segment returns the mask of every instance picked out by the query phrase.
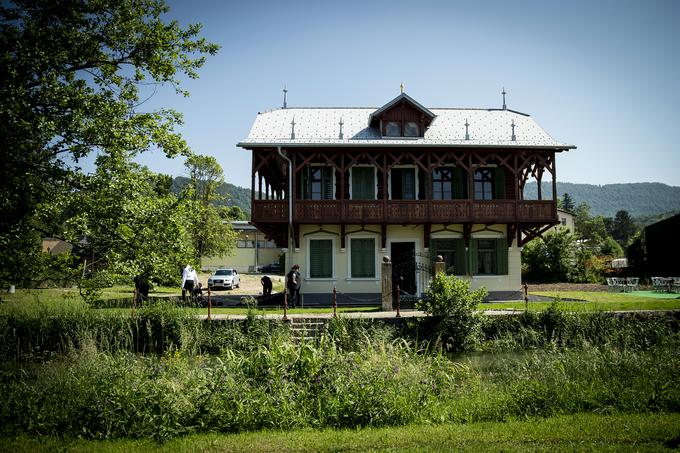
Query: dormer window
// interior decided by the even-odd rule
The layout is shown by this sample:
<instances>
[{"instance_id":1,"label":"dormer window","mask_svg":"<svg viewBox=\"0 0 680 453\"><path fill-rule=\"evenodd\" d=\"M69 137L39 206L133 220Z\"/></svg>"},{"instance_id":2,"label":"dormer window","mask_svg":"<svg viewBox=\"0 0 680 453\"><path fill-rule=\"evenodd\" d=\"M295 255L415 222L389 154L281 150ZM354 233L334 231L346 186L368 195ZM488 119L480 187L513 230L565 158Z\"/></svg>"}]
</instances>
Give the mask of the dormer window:
<instances>
[{"instance_id":1,"label":"dormer window","mask_svg":"<svg viewBox=\"0 0 680 453\"><path fill-rule=\"evenodd\" d=\"M434 114L404 93L403 93L369 115L369 127L377 129L382 137L388 137L392 138L401 137L417 138L425 136L425 132L435 118Z\"/></svg>"},{"instance_id":2,"label":"dormer window","mask_svg":"<svg viewBox=\"0 0 680 453\"><path fill-rule=\"evenodd\" d=\"M404 126L404 134L402 134L406 137L417 137L420 135L419 132L418 124L415 122L406 122Z\"/></svg>"},{"instance_id":3,"label":"dormer window","mask_svg":"<svg viewBox=\"0 0 680 453\"><path fill-rule=\"evenodd\" d=\"M398 122L392 121L387 123L385 127L385 136L392 137L397 137L401 136L400 126Z\"/></svg>"}]
</instances>

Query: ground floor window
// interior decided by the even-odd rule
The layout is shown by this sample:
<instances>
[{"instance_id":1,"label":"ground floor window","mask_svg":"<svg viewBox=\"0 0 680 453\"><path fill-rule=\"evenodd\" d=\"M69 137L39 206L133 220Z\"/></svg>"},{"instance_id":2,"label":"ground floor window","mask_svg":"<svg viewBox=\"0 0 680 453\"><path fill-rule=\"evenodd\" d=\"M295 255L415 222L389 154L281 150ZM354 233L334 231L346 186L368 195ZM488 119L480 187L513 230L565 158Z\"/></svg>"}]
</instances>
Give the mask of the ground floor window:
<instances>
[{"instance_id":1,"label":"ground floor window","mask_svg":"<svg viewBox=\"0 0 680 453\"><path fill-rule=\"evenodd\" d=\"M486 239L481 238L477 239L471 239L470 243L471 245L470 250L471 268L476 275L504 275L508 273L508 248L506 239Z\"/></svg>"},{"instance_id":2,"label":"ground floor window","mask_svg":"<svg viewBox=\"0 0 680 453\"><path fill-rule=\"evenodd\" d=\"M375 269L375 239L371 238L353 238L350 242L351 264L351 278L375 278L376 274Z\"/></svg>"},{"instance_id":3,"label":"ground floor window","mask_svg":"<svg viewBox=\"0 0 680 453\"><path fill-rule=\"evenodd\" d=\"M445 272L450 275L466 275L466 255L464 238L448 238L446 239L432 239L430 246L430 253L432 257L432 261L435 261L437 256L441 255L445 264Z\"/></svg>"},{"instance_id":4,"label":"ground floor window","mask_svg":"<svg viewBox=\"0 0 680 453\"><path fill-rule=\"evenodd\" d=\"M330 239L314 239L309 241L309 274L310 278L333 278L333 241Z\"/></svg>"}]
</instances>

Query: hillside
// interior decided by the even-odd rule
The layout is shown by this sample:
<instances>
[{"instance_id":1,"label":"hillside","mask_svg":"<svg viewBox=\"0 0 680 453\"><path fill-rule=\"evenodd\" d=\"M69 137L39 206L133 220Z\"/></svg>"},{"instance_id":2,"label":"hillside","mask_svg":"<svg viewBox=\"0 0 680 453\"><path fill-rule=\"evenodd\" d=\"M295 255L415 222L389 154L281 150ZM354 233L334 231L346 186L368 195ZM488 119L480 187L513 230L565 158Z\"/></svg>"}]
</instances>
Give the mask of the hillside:
<instances>
[{"instance_id":1,"label":"hillside","mask_svg":"<svg viewBox=\"0 0 680 453\"><path fill-rule=\"evenodd\" d=\"M672 211L680 211L680 187L670 186L660 183L633 183L601 185L579 184L564 182L558 182L557 189L558 195L561 199L565 192L572 196L575 206L584 201L591 207L591 215L602 215L606 217L613 217L620 210L627 210L633 217L646 216L652 216ZM525 198L530 199L536 198L536 183L528 183L525 189ZM549 184L543 183L543 193L551 193L552 188Z\"/></svg>"},{"instance_id":2,"label":"hillside","mask_svg":"<svg viewBox=\"0 0 680 453\"><path fill-rule=\"evenodd\" d=\"M219 193L227 197L225 202L221 203L221 205L230 206L237 206L241 208L249 219L250 215L251 203L251 190L227 183L223 183L218 190ZM172 188L171 190L175 193L179 193L189 182L189 178L179 176L174 178Z\"/></svg>"}]
</instances>

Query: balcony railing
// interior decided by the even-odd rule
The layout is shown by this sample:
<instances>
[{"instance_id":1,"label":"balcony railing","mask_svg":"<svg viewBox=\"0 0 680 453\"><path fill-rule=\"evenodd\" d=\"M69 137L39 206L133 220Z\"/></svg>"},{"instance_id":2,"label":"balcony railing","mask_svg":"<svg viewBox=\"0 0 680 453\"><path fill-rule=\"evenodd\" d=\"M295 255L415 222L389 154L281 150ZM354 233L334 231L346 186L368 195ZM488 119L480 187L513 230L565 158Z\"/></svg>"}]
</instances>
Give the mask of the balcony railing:
<instances>
[{"instance_id":1,"label":"balcony railing","mask_svg":"<svg viewBox=\"0 0 680 453\"><path fill-rule=\"evenodd\" d=\"M437 200L426 200L420 201L402 200L294 200L293 221L297 223L340 223L369 224L384 223L397 224L420 223L453 223L470 222L474 223L509 222L548 223L557 221L556 204L550 200L451 200L447 201ZM251 220L263 223L286 223L288 219L288 200L254 200Z\"/></svg>"}]
</instances>

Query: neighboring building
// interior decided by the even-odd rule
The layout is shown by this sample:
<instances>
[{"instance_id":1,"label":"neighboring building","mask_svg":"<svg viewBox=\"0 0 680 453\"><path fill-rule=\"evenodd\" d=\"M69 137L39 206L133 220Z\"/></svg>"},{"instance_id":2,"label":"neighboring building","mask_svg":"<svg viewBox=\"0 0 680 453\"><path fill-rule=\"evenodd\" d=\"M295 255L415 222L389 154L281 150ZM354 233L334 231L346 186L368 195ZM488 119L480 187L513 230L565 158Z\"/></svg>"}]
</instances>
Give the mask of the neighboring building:
<instances>
[{"instance_id":1,"label":"neighboring building","mask_svg":"<svg viewBox=\"0 0 680 453\"><path fill-rule=\"evenodd\" d=\"M575 231L574 216L571 212L560 209L557 209L558 221L559 223L554 228L559 228L561 227L566 228L573 234Z\"/></svg>"},{"instance_id":2,"label":"neighboring building","mask_svg":"<svg viewBox=\"0 0 680 453\"><path fill-rule=\"evenodd\" d=\"M680 240L677 233L680 232L680 213L674 216L645 227L643 235L643 240L645 256L645 266L647 275L651 277L680 277Z\"/></svg>"},{"instance_id":3,"label":"neighboring building","mask_svg":"<svg viewBox=\"0 0 680 453\"><path fill-rule=\"evenodd\" d=\"M252 223L283 247L287 247L287 265L299 263L304 280L302 286L305 303L329 303L333 287L337 288L339 301L380 302L382 257L387 254L393 261L393 279L408 293L419 295L426 290L432 256L443 255L449 272L471 279L473 287L484 286L490 291L490 299L511 297L521 288L520 247L557 223L555 154L576 147L553 140L529 115L505 109L428 109L403 93L380 108L284 108L259 114L248 136L238 146L252 151ZM530 178L538 183L538 200L523 200L523 188ZM540 183L543 179L552 181L552 193L545 199Z\"/></svg>"},{"instance_id":4,"label":"neighboring building","mask_svg":"<svg viewBox=\"0 0 680 453\"><path fill-rule=\"evenodd\" d=\"M235 268L239 273L255 272L259 266L265 265L277 262L281 251L272 240L268 240L264 233L246 221L231 221L232 229L238 234L235 251L233 255L220 257L202 258L202 268L206 270L213 270L224 267Z\"/></svg>"},{"instance_id":5,"label":"neighboring building","mask_svg":"<svg viewBox=\"0 0 680 453\"><path fill-rule=\"evenodd\" d=\"M48 252L53 255L72 252L73 250L73 246L72 244L61 239L55 238L42 238L42 252Z\"/></svg>"}]
</instances>

